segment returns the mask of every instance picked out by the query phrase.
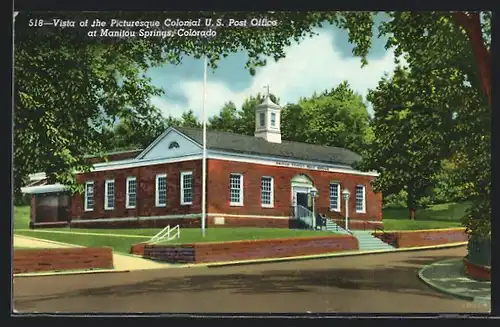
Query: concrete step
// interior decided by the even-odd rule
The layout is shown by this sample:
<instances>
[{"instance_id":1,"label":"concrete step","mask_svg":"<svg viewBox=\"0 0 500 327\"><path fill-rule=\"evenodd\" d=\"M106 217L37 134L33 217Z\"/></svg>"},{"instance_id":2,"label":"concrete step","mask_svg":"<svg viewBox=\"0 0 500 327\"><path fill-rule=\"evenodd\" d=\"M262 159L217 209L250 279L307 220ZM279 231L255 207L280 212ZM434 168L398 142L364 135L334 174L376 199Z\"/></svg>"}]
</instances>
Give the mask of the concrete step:
<instances>
[{"instance_id":1,"label":"concrete step","mask_svg":"<svg viewBox=\"0 0 500 327\"><path fill-rule=\"evenodd\" d=\"M395 248L391 247L382 247L384 246L377 247L365 247L361 246L360 248L359 246L359 250L363 251L370 250L368 251L377 250L395 250Z\"/></svg>"},{"instance_id":2,"label":"concrete step","mask_svg":"<svg viewBox=\"0 0 500 327\"><path fill-rule=\"evenodd\" d=\"M353 231L353 234L358 240L360 250L375 250L394 249L394 247L373 236L370 231Z\"/></svg>"}]
</instances>

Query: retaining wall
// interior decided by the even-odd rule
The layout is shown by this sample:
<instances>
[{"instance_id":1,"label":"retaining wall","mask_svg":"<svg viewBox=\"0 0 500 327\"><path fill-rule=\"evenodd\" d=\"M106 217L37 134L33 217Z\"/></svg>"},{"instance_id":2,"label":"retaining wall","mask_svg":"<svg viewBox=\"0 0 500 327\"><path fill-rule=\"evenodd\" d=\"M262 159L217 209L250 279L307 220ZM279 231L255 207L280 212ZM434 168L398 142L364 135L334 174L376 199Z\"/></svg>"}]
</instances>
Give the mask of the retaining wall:
<instances>
[{"instance_id":1,"label":"retaining wall","mask_svg":"<svg viewBox=\"0 0 500 327\"><path fill-rule=\"evenodd\" d=\"M359 249L358 240L350 235L339 235L337 236L331 236L296 238L268 239L264 240L241 241L213 243L200 243L176 245L151 245L137 244L132 247L131 252L145 257L167 262L176 263L203 263L246 260L268 258L276 258L320 254L353 250Z\"/></svg>"},{"instance_id":2,"label":"retaining wall","mask_svg":"<svg viewBox=\"0 0 500 327\"><path fill-rule=\"evenodd\" d=\"M13 266L14 274L25 273L49 271L79 270L94 269L113 269L113 256L111 247L101 247L99 248L68 248L34 249L20 249L14 250Z\"/></svg>"},{"instance_id":3,"label":"retaining wall","mask_svg":"<svg viewBox=\"0 0 500 327\"><path fill-rule=\"evenodd\" d=\"M465 231L465 228L456 228L452 229L424 230L410 231L380 232L373 233L373 235L387 243L399 248L405 248L438 245L452 243L466 242L468 240L468 236Z\"/></svg>"},{"instance_id":4,"label":"retaining wall","mask_svg":"<svg viewBox=\"0 0 500 327\"><path fill-rule=\"evenodd\" d=\"M478 265L471 262L465 258L464 259L464 264L465 274L469 277L476 280L483 281L491 281L491 267Z\"/></svg>"}]
</instances>

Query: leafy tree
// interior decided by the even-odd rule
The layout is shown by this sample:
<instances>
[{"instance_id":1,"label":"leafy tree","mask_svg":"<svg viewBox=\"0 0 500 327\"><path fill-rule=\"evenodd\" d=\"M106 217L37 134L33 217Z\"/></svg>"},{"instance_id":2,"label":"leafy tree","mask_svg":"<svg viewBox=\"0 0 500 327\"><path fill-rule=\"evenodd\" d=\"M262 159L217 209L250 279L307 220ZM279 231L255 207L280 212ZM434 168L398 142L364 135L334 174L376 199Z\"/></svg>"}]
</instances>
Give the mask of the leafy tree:
<instances>
[{"instance_id":1,"label":"leafy tree","mask_svg":"<svg viewBox=\"0 0 500 327\"><path fill-rule=\"evenodd\" d=\"M461 177L461 171L455 161L454 157L442 160L440 170L436 177L436 181L430 196L430 201L432 204L456 202L461 202L467 200L467 197L465 193L466 186L460 181Z\"/></svg>"},{"instance_id":2,"label":"leafy tree","mask_svg":"<svg viewBox=\"0 0 500 327\"><path fill-rule=\"evenodd\" d=\"M384 20L379 29L379 35L389 36L387 48L393 47L397 56L404 55L412 72L415 76L415 87L423 92L422 100L427 91L433 87L441 88L439 102L444 106L456 107L457 112L457 131L461 132L453 142L455 149L461 153L460 160L464 185L469 185L468 194L474 197L472 207L464 219L464 224L473 237L489 237L491 220L491 169L489 164L491 156L490 146L491 94L491 12L399 12L388 13L389 19ZM352 53L366 59L370 45L371 30L359 28L354 24L349 24L350 40L356 44ZM461 100L456 91L449 95L449 90L461 90L457 85L462 85ZM442 87L450 82L450 75L455 83L454 87ZM454 69L456 74L449 74ZM370 17L364 19L373 21Z\"/></svg>"},{"instance_id":3,"label":"leafy tree","mask_svg":"<svg viewBox=\"0 0 500 327\"><path fill-rule=\"evenodd\" d=\"M180 126L185 127L189 127L198 128L202 127L202 125L198 118L197 118L192 110L187 110L189 111L184 112L181 117L181 122Z\"/></svg>"},{"instance_id":4,"label":"leafy tree","mask_svg":"<svg viewBox=\"0 0 500 327\"><path fill-rule=\"evenodd\" d=\"M165 128L172 126L174 127L179 126L181 126L183 122L182 119L179 119L172 116L170 116L166 118L165 123Z\"/></svg>"},{"instance_id":5,"label":"leafy tree","mask_svg":"<svg viewBox=\"0 0 500 327\"><path fill-rule=\"evenodd\" d=\"M403 190L407 192L407 205L410 219L414 219L419 200L428 195L430 188L434 185L436 177L441 170L441 161L449 155L449 137L453 128L453 111L448 108L441 108L438 103L434 103L435 107L425 107L431 105L434 98L432 92L426 95L426 102L418 102L420 89L415 89L414 80L407 71L398 67L391 78L385 78L380 81L376 89L369 92L368 100L373 103L375 114L372 126L375 137L372 143L364 149L363 154L362 168L368 170L378 170L381 176L374 181L374 187L386 195L397 194Z\"/></svg>"},{"instance_id":6,"label":"leafy tree","mask_svg":"<svg viewBox=\"0 0 500 327\"><path fill-rule=\"evenodd\" d=\"M123 119L115 126L108 139L108 144L107 148L111 151L125 150L143 148L150 144L155 138L165 130L166 126L166 121L160 114L154 119L142 122L135 119Z\"/></svg>"},{"instance_id":7,"label":"leafy tree","mask_svg":"<svg viewBox=\"0 0 500 327\"><path fill-rule=\"evenodd\" d=\"M345 81L338 86L319 95L315 94L310 98L302 98L297 105L291 105L284 108L282 115L282 128L285 139L293 141L322 145L343 147L352 150L356 152L360 152L364 145L369 139L368 115L365 104L363 102L362 97L351 90L348 83Z\"/></svg>"},{"instance_id":8,"label":"leafy tree","mask_svg":"<svg viewBox=\"0 0 500 327\"><path fill-rule=\"evenodd\" d=\"M237 108L233 102L227 102L220 111L218 115L209 118L207 124L209 128L217 131L234 132L235 128L237 124Z\"/></svg>"},{"instance_id":9,"label":"leafy tree","mask_svg":"<svg viewBox=\"0 0 500 327\"><path fill-rule=\"evenodd\" d=\"M165 119L161 116L147 125L139 125L137 121L122 120L112 129L108 129L104 132L106 136L106 140L103 145L107 151L114 151L135 149L147 147L149 145L170 126L189 127L201 127L201 124L191 109L183 113L180 119L170 116Z\"/></svg>"}]
</instances>

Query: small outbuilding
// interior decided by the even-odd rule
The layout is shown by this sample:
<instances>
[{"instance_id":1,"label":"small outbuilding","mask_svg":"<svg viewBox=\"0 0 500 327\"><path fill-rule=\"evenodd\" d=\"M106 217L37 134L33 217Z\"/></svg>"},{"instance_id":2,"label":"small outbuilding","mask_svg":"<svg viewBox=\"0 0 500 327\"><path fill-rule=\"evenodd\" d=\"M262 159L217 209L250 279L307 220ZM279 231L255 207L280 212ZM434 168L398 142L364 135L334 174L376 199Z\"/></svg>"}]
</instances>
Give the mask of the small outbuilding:
<instances>
[{"instance_id":1,"label":"small outbuilding","mask_svg":"<svg viewBox=\"0 0 500 327\"><path fill-rule=\"evenodd\" d=\"M39 185L22 188L23 193L31 195L30 228L43 227L60 227L68 225L70 221L71 198L71 194L65 185L58 184L54 184L50 185Z\"/></svg>"}]
</instances>

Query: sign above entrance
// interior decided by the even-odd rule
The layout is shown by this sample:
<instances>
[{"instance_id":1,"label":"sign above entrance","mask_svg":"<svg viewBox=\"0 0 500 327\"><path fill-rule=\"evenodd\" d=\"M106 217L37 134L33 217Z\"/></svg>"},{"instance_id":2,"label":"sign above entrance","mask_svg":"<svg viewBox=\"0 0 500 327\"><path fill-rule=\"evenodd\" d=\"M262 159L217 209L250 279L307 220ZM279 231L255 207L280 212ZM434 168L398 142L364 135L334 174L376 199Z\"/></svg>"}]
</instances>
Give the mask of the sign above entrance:
<instances>
[{"instance_id":1,"label":"sign above entrance","mask_svg":"<svg viewBox=\"0 0 500 327\"><path fill-rule=\"evenodd\" d=\"M288 162L280 161L276 161L275 164L277 166L288 167L305 169L314 170L318 170L329 171L334 169L327 166L315 165L303 164Z\"/></svg>"}]
</instances>

